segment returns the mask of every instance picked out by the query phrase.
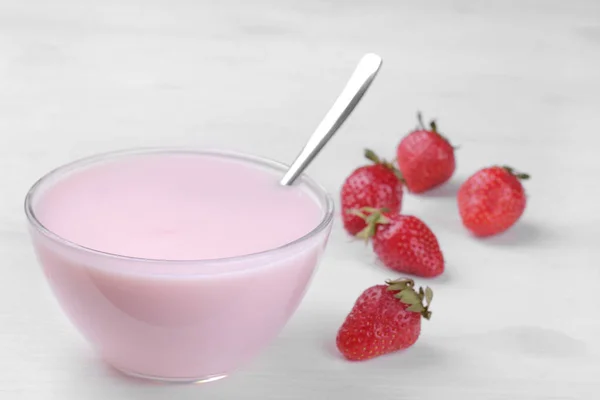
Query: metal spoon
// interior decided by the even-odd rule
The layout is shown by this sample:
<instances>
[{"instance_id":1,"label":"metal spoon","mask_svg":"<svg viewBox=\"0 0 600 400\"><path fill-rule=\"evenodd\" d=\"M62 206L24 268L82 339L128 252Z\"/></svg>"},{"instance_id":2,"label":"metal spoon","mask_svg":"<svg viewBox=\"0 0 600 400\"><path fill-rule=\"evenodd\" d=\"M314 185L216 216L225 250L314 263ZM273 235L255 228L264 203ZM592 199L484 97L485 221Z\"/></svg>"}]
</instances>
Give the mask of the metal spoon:
<instances>
[{"instance_id":1,"label":"metal spoon","mask_svg":"<svg viewBox=\"0 0 600 400\"><path fill-rule=\"evenodd\" d=\"M367 54L363 56L345 87L331 108L316 129L306 144L280 182L281 185L291 185L301 174L334 134L341 126L354 109L366 92L376 75L382 63L382 59L377 54Z\"/></svg>"}]
</instances>

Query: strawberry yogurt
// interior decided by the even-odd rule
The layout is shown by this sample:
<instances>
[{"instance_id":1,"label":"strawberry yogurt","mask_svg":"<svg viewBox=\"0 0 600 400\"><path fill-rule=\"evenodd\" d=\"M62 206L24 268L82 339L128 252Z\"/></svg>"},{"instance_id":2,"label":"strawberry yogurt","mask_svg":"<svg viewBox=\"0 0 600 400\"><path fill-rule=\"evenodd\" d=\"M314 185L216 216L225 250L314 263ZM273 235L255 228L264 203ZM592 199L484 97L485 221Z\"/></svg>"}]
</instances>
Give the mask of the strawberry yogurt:
<instances>
[{"instance_id":1,"label":"strawberry yogurt","mask_svg":"<svg viewBox=\"0 0 600 400\"><path fill-rule=\"evenodd\" d=\"M55 170L36 183L27 196L26 207L33 244L48 281L65 313L107 362L126 373L147 378L177 381L198 381L224 376L250 360L277 335L299 304L325 246L332 222L332 201L320 187L304 176L290 187L279 186L278 181L286 167L257 157L211 151L143 150L103 155L85 159Z\"/></svg>"}]
</instances>

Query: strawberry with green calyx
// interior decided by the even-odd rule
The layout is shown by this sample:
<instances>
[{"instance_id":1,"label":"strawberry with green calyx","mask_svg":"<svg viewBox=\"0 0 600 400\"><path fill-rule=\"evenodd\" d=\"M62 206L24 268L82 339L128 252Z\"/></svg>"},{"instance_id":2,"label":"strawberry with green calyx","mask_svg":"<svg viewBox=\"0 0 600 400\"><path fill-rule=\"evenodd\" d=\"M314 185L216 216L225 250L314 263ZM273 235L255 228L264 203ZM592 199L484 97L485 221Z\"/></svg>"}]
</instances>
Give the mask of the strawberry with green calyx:
<instances>
[{"instance_id":1,"label":"strawberry with green calyx","mask_svg":"<svg viewBox=\"0 0 600 400\"><path fill-rule=\"evenodd\" d=\"M420 112L418 114L419 127L403 138L397 148L397 161L408 189L414 193L422 193L442 184L449 180L455 171L455 163L454 148L449 141L439 131L435 121L430 122L429 127L425 127Z\"/></svg>"},{"instance_id":2,"label":"strawberry with green calyx","mask_svg":"<svg viewBox=\"0 0 600 400\"><path fill-rule=\"evenodd\" d=\"M381 159L371 150L365 149L365 157L374 164L358 167L345 181L341 189L341 201L342 217L345 230L353 236L365 227L365 221L349 212L349 210L365 207L387 208L394 211L400 211L403 197L403 185L400 174L391 162Z\"/></svg>"},{"instance_id":3,"label":"strawberry with green calyx","mask_svg":"<svg viewBox=\"0 0 600 400\"><path fill-rule=\"evenodd\" d=\"M428 320L431 318L432 313L429 309L429 307L433 298L433 291L428 287L425 288L419 287L418 293L414 288L414 283L413 279L403 278L402 279L392 280L387 280L386 283L388 286L387 290L395 292L394 297L398 298L404 304L408 305L407 311L420 313L422 317Z\"/></svg>"},{"instance_id":4,"label":"strawberry with green calyx","mask_svg":"<svg viewBox=\"0 0 600 400\"><path fill-rule=\"evenodd\" d=\"M337 348L346 359L354 361L366 360L405 349L411 346L418 340L421 330L421 317L429 320L431 316L430 305L433 297L433 293L430 287L415 289L414 280L404 279L387 281L385 285L376 285L369 288L360 295L338 332L336 340Z\"/></svg>"},{"instance_id":5,"label":"strawberry with green calyx","mask_svg":"<svg viewBox=\"0 0 600 400\"><path fill-rule=\"evenodd\" d=\"M484 237L494 235L505 231L515 224L520 218L526 208L526 198L525 191L521 182L530 178L529 174L517 172L514 168L506 166L493 166L480 170L466 180L459 189L457 197L459 212L464 226L476 236Z\"/></svg>"},{"instance_id":6,"label":"strawberry with green calyx","mask_svg":"<svg viewBox=\"0 0 600 400\"><path fill-rule=\"evenodd\" d=\"M400 272L423 277L434 277L443 273L445 264L443 255L436 236L424 222L415 216L403 215L388 210L366 207L362 209L351 211L354 215L364 219L366 227L355 236L363 239L372 241L373 249L383 264L389 268Z\"/></svg>"}]
</instances>

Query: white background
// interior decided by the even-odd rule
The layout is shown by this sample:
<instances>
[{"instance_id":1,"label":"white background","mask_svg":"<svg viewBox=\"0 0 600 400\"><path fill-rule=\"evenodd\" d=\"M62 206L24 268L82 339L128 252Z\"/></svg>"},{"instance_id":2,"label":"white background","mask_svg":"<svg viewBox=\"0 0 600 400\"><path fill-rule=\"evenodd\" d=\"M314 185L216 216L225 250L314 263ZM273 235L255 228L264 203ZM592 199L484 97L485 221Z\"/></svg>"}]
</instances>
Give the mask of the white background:
<instances>
[{"instance_id":1,"label":"white background","mask_svg":"<svg viewBox=\"0 0 600 400\"><path fill-rule=\"evenodd\" d=\"M189 0L23 1L1 0L0 5L0 383L0 399L302 399L338 396L347 399L594 399L600 396L600 294L598 185L600 132L600 3L596 1L479 1L347 0L223 1ZM378 264L367 246L349 241L337 219L326 256L301 307L274 344L254 364L221 382L199 386L161 386L125 379L98 360L62 314L47 287L28 243L22 200L31 183L52 167L92 153L136 146L177 145L233 148L290 163L338 93L363 53L377 52L385 59L383 69L360 106L308 171L337 198L343 178L362 163L362 148L367 145L386 157L393 157L397 141L414 126L416 110L437 118L440 129L459 147L457 172L450 183L426 196L406 196L404 211L422 217L436 232L448 263L444 277L426 282L435 290L432 320L424 324L420 341L408 351L363 363L347 363L336 354L334 343L336 331L362 289L396 275ZM527 210L519 224L506 234L486 240L475 240L461 227L454 196L460 182L480 167L503 162L529 173Z\"/></svg>"}]
</instances>

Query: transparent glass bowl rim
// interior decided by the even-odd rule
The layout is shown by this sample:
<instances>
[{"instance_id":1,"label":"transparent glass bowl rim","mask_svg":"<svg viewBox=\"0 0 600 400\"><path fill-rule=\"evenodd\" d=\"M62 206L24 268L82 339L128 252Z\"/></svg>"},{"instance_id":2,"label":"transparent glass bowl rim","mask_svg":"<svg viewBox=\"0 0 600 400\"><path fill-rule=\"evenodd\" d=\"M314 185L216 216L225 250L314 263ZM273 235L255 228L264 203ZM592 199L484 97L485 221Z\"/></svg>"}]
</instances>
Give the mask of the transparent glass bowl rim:
<instances>
[{"instance_id":1,"label":"transparent glass bowl rim","mask_svg":"<svg viewBox=\"0 0 600 400\"><path fill-rule=\"evenodd\" d=\"M44 236L55 242L80 251L108 258L149 263L190 264L214 264L248 260L285 251L307 241L320 233L329 226L332 221L334 212L334 203L328 192L320 185L303 173L295 182L305 184L308 188L318 199L320 207L324 209L324 214L318 225L305 235L283 245L263 251L236 256L211 259L161 259L137 257L111 253L90 248L64 238L44 226L35 215L33 202L38 191L47 181L90 166L114 159L147 155L173 154L206 155L233 159L265 167L283 173L290 167L286 164L263 157L235 151L207 148L151 147L147 148L139 147L139 148L111 151L80 158L51 170L36 181L29 190L25 198L24 207L29 224Z\"/></svg>"}]
</instances>

